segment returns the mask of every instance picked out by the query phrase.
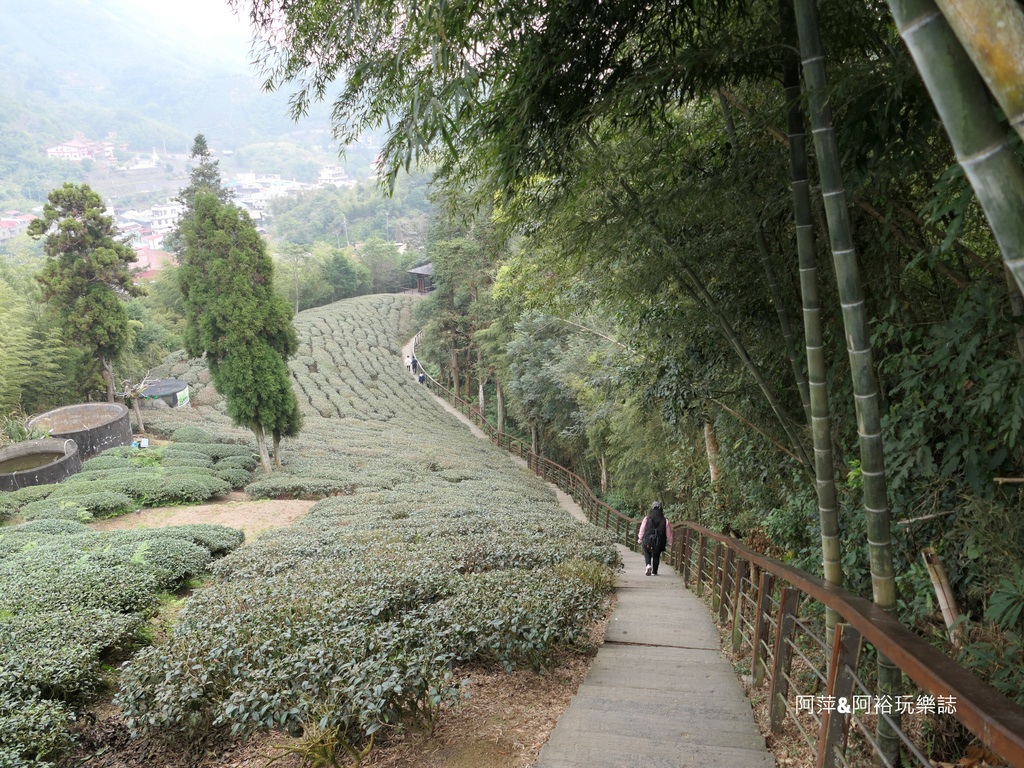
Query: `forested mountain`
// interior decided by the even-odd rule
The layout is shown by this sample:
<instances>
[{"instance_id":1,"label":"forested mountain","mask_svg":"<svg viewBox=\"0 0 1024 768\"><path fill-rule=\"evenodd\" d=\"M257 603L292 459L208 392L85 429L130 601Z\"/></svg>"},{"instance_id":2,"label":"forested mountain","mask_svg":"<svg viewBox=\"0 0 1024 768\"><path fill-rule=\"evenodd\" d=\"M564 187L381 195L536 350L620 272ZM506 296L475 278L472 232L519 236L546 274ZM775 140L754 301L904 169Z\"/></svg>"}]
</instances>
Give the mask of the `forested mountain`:
<instances>
[{"instance_id":1,"label":"forested mountain","mask_svg":"<svg viewBox=\"0 0 1024 768\"><path fill-rule=\"evenodd\" d=\"M46 159L44 147L81 136L90 141L112 140L135 151L186 154L196 131L203 130L217 149L228 149L302 132L301 144L329 144L324 109L297 124L287 115L287 95L263 93L260 79L249 70L246 45L190 33L183 28L162 22L134 4L120 0L82 0L70 3L44 0L27 12L21 3L3 0L0 11L5 21L0 53L5 65L0 73L0 201L44 200L48 190L62 182L84 179L80 165Z\"/></svg>"}]
</instances>

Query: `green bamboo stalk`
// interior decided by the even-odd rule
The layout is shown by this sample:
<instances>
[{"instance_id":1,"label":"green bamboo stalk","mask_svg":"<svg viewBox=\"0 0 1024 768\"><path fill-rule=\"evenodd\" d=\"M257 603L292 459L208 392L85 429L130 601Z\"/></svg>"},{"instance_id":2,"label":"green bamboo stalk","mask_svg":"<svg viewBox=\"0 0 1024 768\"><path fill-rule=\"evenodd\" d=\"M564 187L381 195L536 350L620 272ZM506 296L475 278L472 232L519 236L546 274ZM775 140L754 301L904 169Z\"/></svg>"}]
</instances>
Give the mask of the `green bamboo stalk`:
<instances>
[{"instance_id":1,"label":"green bamboo stalk","mask_svg":"<svg viewBox=\"0 0 1024 768\"><path fill-rule=\"evenodd\" d=\"M946 20L1015 130L1024 140L1024 11L1016 0L935 0Z\"/></svg>"},{"instance_id":2,"label":"green bamboo stalk","mask_svg":"<svg viewBox=\"0 0 1024 768\"><path fill-rule=\"evenodd\" d=\"M997 119L983 82L933 0L887 0L901 35L914 60L947 132L959 163L964 170L987 217L1006 264L1019 287L1024 291L1024 173L1008 141L1007 133Z\"/></svg>"},{"instance_id":3,"label":"green bamboo stalk","mask_svg":"<svg viewBox=\"0 0 1024 768\"><path fill-rule=\"evenodd\" d=\"M783 56L783 83L786 103L791 169L793 202L810 394L811 421L819 518L822 543L822 562L825 581L838 586L843 584L840 530L835 486L827 382L827 367L824 351L815 244L803 116L800 95L799 59L796 53L796 29L792 0L779 0L780 23L785 44ZM826 610L827 641L831 644L839 614L831 608Z\"/></svg>"},{"instance_id":4,"label":"green bamboo stalk","mask_svg":"<svg viewBox=\"0 0 1024 768\"><path fill-rule=\"evenodd\" d=\"M858 427L873 600L882 609L890 611L897 607L885 466L881 430L881 411L861 282L852 233L839 153L826 92L825 60L820 35L816 0L795 0L797 27L814 141L843 317L852 376ZM878 679L881 694L895 695L900 688L901 672L891 661L879 654ZM898 757L900 739L885 720L879 718L877 737L882 753L893 762Z\"/></svg>"},{"instance_id":5,"label":"green bamboo stalk","mask_svg":"<svg viewBox=\"0 0 1024 768\"><path fill-rule=\"evenodd\" d=\"M720 91L718 97L722 110L728 135L732 144L739 186L745 199L753 226L753 232L765 273L772 302L776 310L783 339L808 425L812 425L811 407L808 383L797 355L795 337L776 273L771 261L760 218L757 211L752 183L746 171L730 107Z\"/></svg>"}]
</instances>

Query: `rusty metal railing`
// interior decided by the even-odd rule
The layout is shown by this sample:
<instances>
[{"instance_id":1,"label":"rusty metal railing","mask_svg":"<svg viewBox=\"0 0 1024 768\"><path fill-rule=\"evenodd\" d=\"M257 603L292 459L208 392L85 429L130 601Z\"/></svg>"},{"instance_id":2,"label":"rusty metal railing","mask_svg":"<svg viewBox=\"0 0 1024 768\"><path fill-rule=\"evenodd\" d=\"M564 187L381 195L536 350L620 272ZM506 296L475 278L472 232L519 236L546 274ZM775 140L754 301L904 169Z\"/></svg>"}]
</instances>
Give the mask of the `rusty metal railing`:
<instances>
[{"instance_id":1,"label":"rusty metal railing","mask_svg":"<svg viewBox=\"0 0 1024 768\"><path fill-rule=\"evenodd\" d=\"M712 612L726 629L736 657L749 662L753 686L769 685L770 728L780 730L787 716L815 753L817 768L878 763L896 768L878 749L870 722L887 719L902 741L904 760L929 768L933 763L900 727L900 707L909 703L876 697L858 674L866 643L897 665L919 691L914 711L951 715L1014 768L1024 768L1024 710L866 599L750 549L737 540L693 523L674 524L674 543L668 560L699 597L708 588ZM477 425L494 442L525 461L532 471L561 488L578 502L592 523L615 531L618 540L635 550L639 522L601 502L581 477L562 466L534 453L524 441L499 431L474 407L427 375L426 382L430 389ZM835 610L842 619L830 644L824 640L822 628L809 618L821 605ZM850 729L861 734L866 754L848 751ZM857 701L868 704L868 712L858 711ZM899 699L913 699L913 694L902 694ZM806 707L810 696L816 706Z\"/></svg>"}]
</instances>

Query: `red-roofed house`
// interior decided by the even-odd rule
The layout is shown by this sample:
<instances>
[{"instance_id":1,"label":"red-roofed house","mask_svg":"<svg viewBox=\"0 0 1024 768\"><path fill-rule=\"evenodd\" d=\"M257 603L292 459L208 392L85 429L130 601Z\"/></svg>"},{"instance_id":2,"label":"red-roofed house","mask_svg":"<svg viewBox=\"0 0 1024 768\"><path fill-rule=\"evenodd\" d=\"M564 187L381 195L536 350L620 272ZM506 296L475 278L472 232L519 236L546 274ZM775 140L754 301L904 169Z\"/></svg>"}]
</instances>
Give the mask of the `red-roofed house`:
<instances>
[{"instance_id":1,"label":"red-roofed house","mask_svg":"<svg viewBox=\"0 0 1024 768\"><path fill-rule=\"evenodd\" d=\"M29 214L22 214L18 211L10 211L0 216L0 242L11 239L26 231L31 221L39 217Z\"/></svg>"},{"instance_id":2,"label":"red-roofed house","mask_svg":"<svg viewBox=\"0 0 1024 768\"><path fill-rule=\"evenodd\" d=\"M145 247L136 250L137 260L133 268L140 270L135 276L136 283L143 280L152 280L156 277L157 273L167 266L174 263L174 256L168 252Z\"/></svg>"}]
</instances>

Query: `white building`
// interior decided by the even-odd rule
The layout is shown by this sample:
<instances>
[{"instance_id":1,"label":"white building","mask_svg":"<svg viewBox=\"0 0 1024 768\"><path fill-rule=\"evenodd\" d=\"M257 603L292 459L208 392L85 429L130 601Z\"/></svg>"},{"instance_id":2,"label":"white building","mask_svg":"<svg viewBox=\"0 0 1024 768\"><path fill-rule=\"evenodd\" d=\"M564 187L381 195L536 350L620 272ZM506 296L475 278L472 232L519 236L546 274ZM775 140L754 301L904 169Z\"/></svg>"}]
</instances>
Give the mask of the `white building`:
<instances>
[{"instance_id":1,"label":"white building","mask_svg":"<svg viewBox=\"0 0 1024 768\"><path fill-rule=\"evenodd\" d=\"M162 205L154 205L151 210L151 228L155 233L164 234L172 230L184 212L184 206L180 203L169 200Z\"/></svg>"},{"instance_id":2,"label":"white building","mask_svg":"<svg viewBox=\"0 0 1024 768\"><path fill-rule=\"evenodd\" d=\"M318 181L320 186L333 185L339 187L350 187L356 185L356 180L350 178L344 168L337 166L325 166L319 172L319 176Z\"/></svg>"}]
</instances>

